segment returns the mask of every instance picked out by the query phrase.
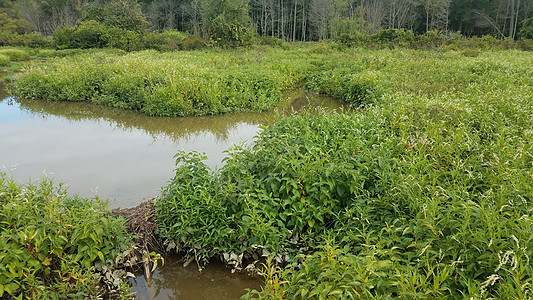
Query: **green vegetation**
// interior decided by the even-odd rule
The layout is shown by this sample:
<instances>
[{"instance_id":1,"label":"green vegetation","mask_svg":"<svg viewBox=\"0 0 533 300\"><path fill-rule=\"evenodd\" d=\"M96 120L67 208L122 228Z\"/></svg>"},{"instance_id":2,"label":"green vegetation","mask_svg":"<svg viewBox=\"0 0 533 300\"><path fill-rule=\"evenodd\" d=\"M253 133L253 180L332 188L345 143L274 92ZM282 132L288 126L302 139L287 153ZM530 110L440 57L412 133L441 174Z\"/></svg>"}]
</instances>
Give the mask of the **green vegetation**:
<instances>
[{"instance_id":1,"label":"green vegetation","mask_svg":"<svg viewBox=\"0 0 533 300\"><path fill-rule=\"evenodd\" d=\"M258 111L263 110L280 100L282 91L302 80L313 62L312 58L298 50L279 53L263 48L258 48L250 51L200 52L159 53L152 50L126 54L115 50L85 52L59 59L51 59L46 63L30 64L9 88L16 96L55 100L84 101L130 109L138 110L149 115L170 116L213 114L235 111ZM300 55L306 55L305 60Z\"/></svg>"},{"instance_id":2,"label":"green vegetation","mask_svg":"<svg viewBox=\"0 0 533 300\"><path fill-rule=\"evenodd\" d=\"M111 291L126 294L129 288L125 280L126 272L118 267L124 267L133 246L125 231L123 220L110 217L106 209L107 203L98 199L94 200L67 196L65 189L46 178L38 182L21 185L16 183L4 173L0 174L0 299L82 299L86 296L98 297Z\"/></svg>"},{"instance_id":3,"label":"green vegetation","mask_svg":"<svg viewBox=\"0 0 533 300\"><path fill-rule=\"evenodd\" d=\"M237 268L269 260L263 271L267 283L263 291L250 291L246 297L304 299L350 298L507 299L526 299L532 295L533 255L532 219L533 181L533 62L531 52L508 50L515 42L490 38L445 41L435 32L419 38L406 31L387 30L372 36L370 41L346 36L334 42L290 45L275 39L262 39L275 47L254 46L247 49L162 52L151 50L128 53L122 50L37 50L28 53L45 61L26 62L23 72L15 77L9 88L15 95L53 100L83 101L137 110L150 115L175 116L208 114L267 109L280 98L282 91L303 82L306 88L342 99L360 109L345 115L313 112L280 119L265 127L250 148L234 147L220 170L212 171L203 163L203 154L179 152L176 156L176 175L155 204L159 235L165 239L168 246L204 263L216 257ZM28 57L11 49L0 53L10 60L24 60ZM172 32L166 41L186 40L179 32Z\"/></svg>"},{"instance_id":4,"label":"green vegetation","mask_svg":"<svg viewBox=\"0 0 533 300\"><path fill-rule=\"evenodd\" d=\"M251 291L246 297L303 299L352 298L463 299L525 299L532 295L533 268L530 260L533 255L532 219L533 179L533 81L531 53L516 51L483 51L474 55L460 51L370 50L352 48L340 51L318 45L302 51L322 56L307 73L307 86L364 105L365 109L346 115L311 113L279 119L265 128L251 148L234 147L222 170L211 172L197 153L178 153L176 175L155 205L160 234L170 246L202 261L217 257L237 267L268 257L275 264L290 263L277 274L272 264L265 268L266 285L263 291Z\"/></svg>"},{"instance_id":5,"label":"green vegetation","mask_svg":"<svg viewBox=\"0 0 533 300\"><path fill-rule=\"evenodd\" d=\"M161 33L155 32L149 33L145 33L129 30L114 26L105 25L93 20L79 22L76 26L66 26L55 31L52 37L52 44L57 49L76 49L99 48L113 48L122 49L128 51L133 51L145 49L153 49L161 51L187 50L200 49L205 48L207 44L204 40L196 36L192 36L188 34L173 30L166 31Z\"/></svg>"}]
</instances>

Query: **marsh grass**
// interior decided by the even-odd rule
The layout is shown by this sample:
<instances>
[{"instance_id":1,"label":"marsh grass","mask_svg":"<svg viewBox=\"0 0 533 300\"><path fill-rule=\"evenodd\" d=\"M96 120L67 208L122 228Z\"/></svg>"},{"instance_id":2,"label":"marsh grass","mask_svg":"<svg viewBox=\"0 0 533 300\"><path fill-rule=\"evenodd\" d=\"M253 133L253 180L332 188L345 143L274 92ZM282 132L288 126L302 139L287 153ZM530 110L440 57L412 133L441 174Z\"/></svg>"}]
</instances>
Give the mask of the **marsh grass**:
<instances>
[{"instance_id":1,"label":"marsh grass","mask_svg":"<svg viewBox=\"0 0 533 300\"><path fill-rule=\"evenodd\" d=\"M365 110L345 115L303 114L277 120L263 130L251 148L234 147L221 170L212 173L203 163L201 155L181 153L177 155L176 177L170 182L156 206L161 235L167 239L171 247L204 261L214 256L234 265L269 257L278 264L289 263L277 277L270 271L263 291L252 291L245 297L303 299L358 298L455 299L528 299L532 298L533 258L532 212L533 186L533 82L530 53L515 51L484 51L474 58L455 51L441 53L434 51L392 50L368 51L330 52L326 61L314 62L321 67L310 72L310 87L327 88L329 93L354 95L353 82L371 75L381 79L370 86L379 92L363 101Z\"/></svg>"},{"instance_id":2,"label":"marsh grass","mask_svg":"<svg viewBox=\"0 0 533 300\"><path fill-rule=\"evenodd\" d=\"M53 100L84 101L142 111L147 114L177 116L221 113L239 110L263 110L278 100L282 91L305 80L307 88L343 99L362 109L343 115L310 112L277 120L263 129L251 148L234 147L220 170L212 171L203 162L202 154L181 152L176 155L176 175L163 190L162 198L155 203L159 234L167 240L167 246L203 262L216 257L241 269L247 263L270 259L264 291L251 291L247 297L305 299L353 298L460 299L529 299L533 296L532 279L533 236L531 219L533 192L533 62L531 53L513 50L483 50L472 54L446 48L433 51L349 48L340 50L330 44L314 43L273 48L260 46L244 50L219 50L164 53L149 51L130 53L92 50L29 65L10 87L15 95ZM286 264L278 274L276 268Z\"/></svg>"},{"instance_id":3,"label":"marsh grass","mask_svg":"<svg viewBox=\"0 0 533 300\"><path fill-rule=\"evenodd\" d=\"M247 52L229 51L162 53L154 51L147 51L125 54L106 51L92 51L74 55L61 59L51 59L46 63L30 64L14 83L9 87L13 94L21 97L71 101L89 101L93 103L137 110L150 115L167 116L177 116L215 114L236 111L260 111L268 108L281 99L282 91L304 79L309 63L297 64L291 59L297 54L288 52L281 60L271 51L266 50L262 52L252 50Z\"/></svg>"}]
</instances>

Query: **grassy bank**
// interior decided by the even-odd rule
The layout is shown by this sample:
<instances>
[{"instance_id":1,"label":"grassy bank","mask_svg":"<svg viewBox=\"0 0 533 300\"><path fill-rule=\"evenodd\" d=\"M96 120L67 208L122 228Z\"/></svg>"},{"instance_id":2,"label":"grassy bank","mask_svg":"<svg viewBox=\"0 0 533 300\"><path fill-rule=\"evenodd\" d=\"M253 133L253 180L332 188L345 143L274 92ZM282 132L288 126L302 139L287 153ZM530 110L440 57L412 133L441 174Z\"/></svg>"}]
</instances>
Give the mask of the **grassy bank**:
<instances>
[{"instance_id":1,"label":"grassy bank","mask_svg":"<svg viewBox=\"0 0 533 300\"><path fill-rule=\"evenodd\" d=\"M262 111L280 100L282 91L293 86L305 77L314 60L311 56L304 60L298 57L302 55L298 50L292 51L278 52L265 48L258 48L253 50L243 51L202 51L163 53L148 51L129 53L117 51L87 51L64 58L50 59L45 63L29 64L10 87L13 94L22 97L72 101L89 101L93 103L137 110L150 115L167 116L177 116L215 114L236 111Z\"/></svg>"},{"instance_id":2,"label":"grassy bank","mask_svg":"<svg viewBox=\"0 0 533 300\"><path fill-rule=\"evenodd\" d=\"M280 119L267 127L250 149L235 148L221 170L212 173L202 162L202 156L194 153L178 153L175 179L165 188L162 198L155 203L160 233L172 247L200 260L217 257L238 267L267 257L277 264L290 263L280 272L266 270L267 279L265 290L247 295L263 298L316 299L336 298L479 299L527 299L532 296L533 254L532 222L533 176L533 82L531 53L517 51L449 52L402 50L373 51L358 49L340 51L322 48L320 67L308 74L307 87L364 105L365 110L348 115L307 114Z\"/></svg>"},{"instance_id":3,"label":"grassy bank","mask_svg":"<svg viewBox=\"0 0 533 300\"><path fill-rule=\"evenodd\" d=\"M0 173L0 299L83 299L87 297L96 298L113 294L117 296L126 295L129 291L129 286L126 281L126 271L122 268L128 265L133 246L124 226L124 220L111 217L106 209L107 205L105 201L84 199L76 196L68 196L65 189L46 178L39 181L22 185L15 182L4 173Z\"/></svg>"}]
</instances>

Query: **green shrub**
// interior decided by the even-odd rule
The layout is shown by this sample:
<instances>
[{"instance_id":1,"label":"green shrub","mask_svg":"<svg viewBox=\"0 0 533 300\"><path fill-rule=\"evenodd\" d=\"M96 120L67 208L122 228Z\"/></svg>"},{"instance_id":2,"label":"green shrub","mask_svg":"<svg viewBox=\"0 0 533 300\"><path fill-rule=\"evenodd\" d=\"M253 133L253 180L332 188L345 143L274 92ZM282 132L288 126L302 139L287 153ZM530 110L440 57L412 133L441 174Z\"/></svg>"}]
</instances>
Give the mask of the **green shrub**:
<instances>
[{"instance_id":1,"label":"green shrub","mask_svg":"<svg viewBox=\"0 0 533 300\"><path fill-rule=\"evenodd\" d=\"M188 34L180 32L176 30L171 30L158 33L160 32L155 32L147 33L143 35L143 48L148 49L155 49L161 51L170 51L181 50L181 46L182 42L188 35Z\"/></svg>"},{"instance_id":2,"label":"green shrub","mask_svg":"<svg viewBox=\"0 0 533 300\"><path fill-rule=\"evenodd\" d=\"M255 43L261 45L265 45L275 47L280 47L280 48L285 46L285 42L281 39L276 37L268 36L260 36L256 38Z\"/></svg>"},{"instance_id":3,"label":"green shrub","mask_svg":"<svg viewBox=\"0 0 533 300\"><path fill-rule=\"evenodd\" d=\"M274 264L290 263L279 274L267 267L265 291L248 294L269 299L280 296L290 299L365 298L475 298L522 299L531 294L533 239L531 235L532 157L533 113L530 108L533 94L530 53L517 51L481 51L477 57L467 57L458 52L347 49L339 52L331 49L328 54L319 54L307 76L309 88L328 89L328 93L354 97L356 80L371 79L381 94L362 110L344 115L328 115L312 112L279 119L265 127L250 148L234 147L220 171L210 172L198 155L178 153L176 175L156 204L160 232L170 246L203 261L215 256L235 266L269 257Z\"/></svg>"},{"instance_id":4,"label":"green shrub","mask_svg":"<svg viewBox=\"0 0 533 300\"><path fill-rule=\"evenodd\" d=\"M370 71L359 71L355 69L339 69L329 70L313 74L307 79L306 88L322 93L330 95L336 98L341 99L355 106L359 106L375 102L384 92L384 85L382 77L379 73Z\"/></svg>"},{"instance_id":5,"label":"green shrub","mask_svg":"<svg viewBox=\"0 0 533 300\"><path fill-rule=\"evenodd\" d=\"M0 31L0 46L19 46L35 48L46 47L50 46L50 40L38 33L28 33L22 34L14 33L6 31Z\"/></svg>"},{"instance_id":6,"label":"green shrub","mask_svg":"<svg viewBox=\"0 0 533 300\"><path fill-rule=\"evenodd\" d=\"M180 49L185 50L191 50L202 49L206 47L207 45L205 41L205 40L198 36L192 35L190 35L181 40L180 47Z\"/></svg>"},{"instance_id":7,"label":"green shrub","mask_svg":"<svg viewBox=\"0 0 533 300\"><path fill-rule=\"evenodd\" d=\"M121 288L118 283L125 278L125 270L121 274L116 268L125 261L124 256L131 250L131 241L125 233L124 221L107 216L105 201L91 200L76 197L69 197L61 186L57 187L51 180L45 178L38 182L24 185L19 185L2 172L0 176L0 297L27 298L82 298L86 296L96 297L98 287L103 283L117 289ZM104 266L112 273L106 274ZM109 280L103 275L112 276ZM117 281L112 282L115 277Z\"/></svg>"},{"instance_id":8,"label":"green shrub","mask_svg":"<svg viewBox=\"0 0 533 300\"><path fill-rule=\"evenodd\" d=\"M85 21L81 22L76 26L66 26L55 30L53 36L53 43L57 49L79 48L83 49L90 48L102 48L107 46L111 39L108 27L97 22L97 21L92 20L90 21Z\"/></svg>"},{"instance_id":9,"label":"green shrub","mask_svg":"<svg viewBox=\"0 0 533 300\"><path fill-rule=\"evenodd\" d=\"M518 35L521 39L533 39L533 17L532 17L521 22L521 27L519 32Z\"/></svg>"}]
</instances>

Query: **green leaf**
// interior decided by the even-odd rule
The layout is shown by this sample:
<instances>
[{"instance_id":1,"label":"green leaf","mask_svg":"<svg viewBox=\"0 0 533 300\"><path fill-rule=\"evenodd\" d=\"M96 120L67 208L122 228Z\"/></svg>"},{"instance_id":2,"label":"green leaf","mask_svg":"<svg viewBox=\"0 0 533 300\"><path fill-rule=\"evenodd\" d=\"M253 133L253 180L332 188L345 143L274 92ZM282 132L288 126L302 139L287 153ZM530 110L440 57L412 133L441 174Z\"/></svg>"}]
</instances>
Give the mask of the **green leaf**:
<instances>
[{"instance_id":1,"label":"green leaf","mask_svg":"<svg viewBox=\"0 0 533 300\"><path fill-rule=\"evenodd\" d=\"M101 259L99 260L104 260L104 256L102 252L101 251L97 251L97 256Z\"/></svg>"}]
</instances>

